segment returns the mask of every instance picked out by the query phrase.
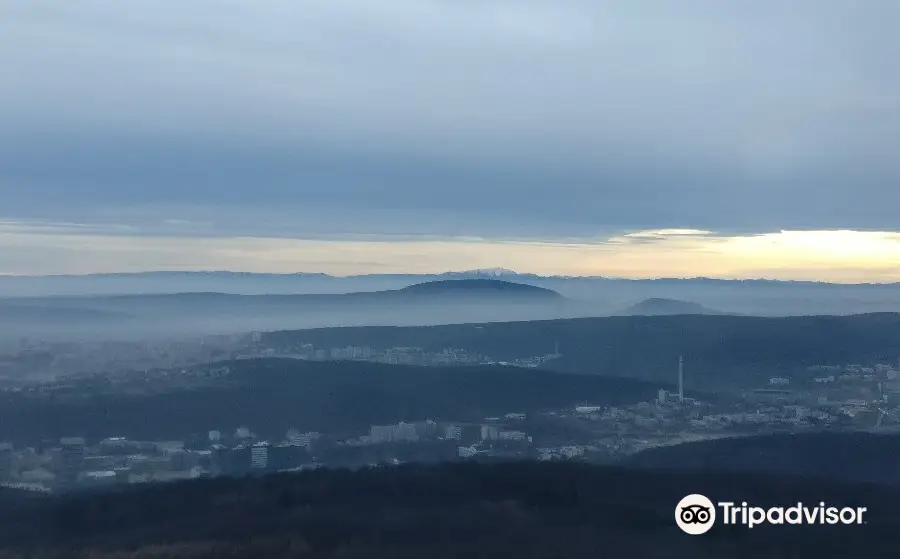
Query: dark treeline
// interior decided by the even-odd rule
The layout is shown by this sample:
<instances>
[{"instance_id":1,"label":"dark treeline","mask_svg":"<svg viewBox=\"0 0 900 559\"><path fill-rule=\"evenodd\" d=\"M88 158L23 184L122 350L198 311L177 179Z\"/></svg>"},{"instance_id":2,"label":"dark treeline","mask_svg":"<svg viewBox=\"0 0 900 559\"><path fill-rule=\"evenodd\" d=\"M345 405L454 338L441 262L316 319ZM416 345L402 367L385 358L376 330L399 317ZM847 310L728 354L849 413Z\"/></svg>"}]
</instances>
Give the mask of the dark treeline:
<instances>
[{"instance_id":1,"label":"dark treeline","mask_svg":"<svg viewBox=\"0 0 900 559\"><path fill-rule=\"evenodd\" d=\"M711 440L650 449L629 457L625 462L628 466L663 469L706 470L720 472L765 472L773 474L819 476L827 478L900 485L900 435L884 435L865 433L807 433L803 434L784 434Z\"/></svg>"},{"instance_id":2,"label":"dark treeline","mask_svg":"<svg viewBox=\"0 0 900 559\"><path fill-rule=\"evenodd\" d=\"M357 471L325 470L242 479L216 479L39 500L6 498L0 504L0 536L9 557L81 557L102 558L147 557L211 558L426 557L516 557L523 558L576 557L705 558L896 557L896 527L900 519L900 492L878 486L815 482L779 477L676 473L662 474L561 463L512 463L495 465L453 464L366 469ZM746 501L759 506L791 506L799 502L868 507L866 524L850 526L759 526L754 528L717 526L705 536L686 536L674 524L674 506L684 495L698 491L714 500Z\"/></svg>"},{"instance_id":3,"label":"dark treeline","mask_svg":"<svg viewBox=\"0 0 900 559\"><path fill-rule=\"evenodd\" d=\"M0 403L0 440L33 444L36 440L78 435L91 439L122 435L145 439L176 438L247 425L263 436L283 436L288 428L332 432L346 430L362 432L372 425L424 419L451 420L481 419L487 414L522 412L573 405L587 401L599 404L619 404L652 399L657 387L640 381L558 373L533 369L506 367L413 367L360 362L316 362L286 359L263 359L230 361L234 378L215 386L153 395L87 394L59 399L23 397L17 394L4 394Z\"/></svg>"}]
</instances>

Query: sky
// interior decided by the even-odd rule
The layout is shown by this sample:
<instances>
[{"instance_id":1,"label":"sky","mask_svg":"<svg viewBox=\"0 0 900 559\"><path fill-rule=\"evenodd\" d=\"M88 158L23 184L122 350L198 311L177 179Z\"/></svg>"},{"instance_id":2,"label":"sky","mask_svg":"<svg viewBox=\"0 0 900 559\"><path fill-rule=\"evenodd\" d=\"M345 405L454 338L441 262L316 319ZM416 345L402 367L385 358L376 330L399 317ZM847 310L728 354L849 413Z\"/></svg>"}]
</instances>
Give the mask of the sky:
<instances>
[{"instance_id":1,"label":"sky","mask_svg":"<svg viewBox=\"0 0 900 559\"><path fill-rule=\"evenodd\" d=\"M855 282L900 280L900 78L895 61L900 39L892 29L900 14L896 0L758 0L752 1L506 0L252 0L0 1L0 68L0 274L45 274L180 269L356 273L435 272L487 267L566 275L757 277Z\"/></svg>"}]
</instances>

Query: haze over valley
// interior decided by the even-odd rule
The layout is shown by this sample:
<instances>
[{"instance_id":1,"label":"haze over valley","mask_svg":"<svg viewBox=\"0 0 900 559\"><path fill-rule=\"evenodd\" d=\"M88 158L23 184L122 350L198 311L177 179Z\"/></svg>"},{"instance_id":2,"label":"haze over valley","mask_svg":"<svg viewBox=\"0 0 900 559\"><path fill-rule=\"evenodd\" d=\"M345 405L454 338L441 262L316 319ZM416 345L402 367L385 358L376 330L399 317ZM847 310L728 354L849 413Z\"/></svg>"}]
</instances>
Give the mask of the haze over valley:
<instances>
[{"instance_id":1,"label":"haze over valley","mask_svg":"<svg viewBox=\"0 0 900 559\"><path fill-rule=\"evenodd\" d=\"M23 336L40 339L116 339L159 338L175 335L203 335L279 329L374 325L424 325L642 314L736 314L758 316L833 315L900 311L900 284L837 285L828 283L697 279L634 280L584 277L546 277L493 269L431 275L374 275L335 277L322 274L259 274L216 272L170 272L84 276L0 277L0 310L5 318L0 325L0 338L17 339ZM510 291L496 288L503 285L524 287ZM438 288L414 293L429 284Z\"/></svg>"},{"instance_id":2,"label":"haze over valley","mask_svg":"<svg viewBox=\"0 0 900 559\"><path fill-rule=\"evenodd\" d=\"M900 512L900 77L900 1L634 0L439 0L26 1L0 7L0 291L0 559L526 559L615 557L629 559L897 559Z\"/></svg>"}]
</instances>

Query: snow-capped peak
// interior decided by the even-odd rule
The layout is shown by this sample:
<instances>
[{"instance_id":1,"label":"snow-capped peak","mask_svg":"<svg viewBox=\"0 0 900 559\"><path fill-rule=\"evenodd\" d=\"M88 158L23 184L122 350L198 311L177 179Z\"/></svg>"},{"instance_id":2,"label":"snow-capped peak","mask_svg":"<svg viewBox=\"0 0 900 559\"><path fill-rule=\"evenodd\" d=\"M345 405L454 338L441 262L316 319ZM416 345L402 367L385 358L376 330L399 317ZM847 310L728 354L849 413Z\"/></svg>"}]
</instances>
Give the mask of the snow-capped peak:
<instances>
[{"instance_id":1,"label":"snow-capped peak","mask_svg":"<svg viewBox=\"0 0 900 559\"><path fill-rule=\"evenodd\" d=\"M447 272L440 275L452 277L465 276L469 277L473 276L482 277L494 277L515 276L519 275L517 272L502 268L491 268L487 269L479 269L456 272Z\"/></svg>"}]
</instances>

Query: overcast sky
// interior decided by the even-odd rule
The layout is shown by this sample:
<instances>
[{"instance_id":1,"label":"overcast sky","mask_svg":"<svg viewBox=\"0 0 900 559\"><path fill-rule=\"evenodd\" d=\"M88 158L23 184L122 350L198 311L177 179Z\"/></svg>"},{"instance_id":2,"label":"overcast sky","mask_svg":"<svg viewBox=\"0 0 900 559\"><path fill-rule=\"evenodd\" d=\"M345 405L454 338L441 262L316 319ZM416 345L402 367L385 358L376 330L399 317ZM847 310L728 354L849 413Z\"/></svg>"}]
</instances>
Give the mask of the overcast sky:
<instances>
[{"instance_id":1,"label":"overcast sky","mask_svg":"<svg viewBox=\"0 0 900 559\"><path fill-rule=\"evenodd\" d=\"M0 1L0 273L51 273L176 268L213 268L350 273L501 266L541 272L634 275L742 275L874 280L900 277L900 170L900 35L894 33L900 10L897 0L726 1L598 0L215 0ZM836 230L867 233L781 234L780 230ZM694 229L692 236L657 231Z\"/></svg>"}]
</instances>

